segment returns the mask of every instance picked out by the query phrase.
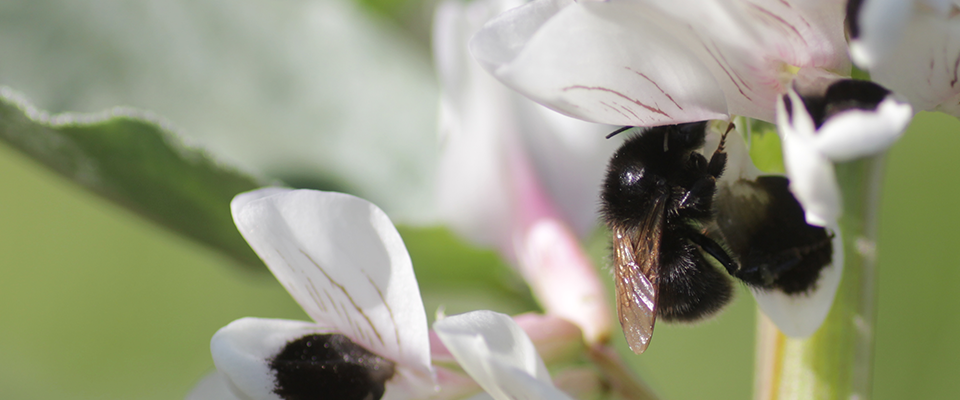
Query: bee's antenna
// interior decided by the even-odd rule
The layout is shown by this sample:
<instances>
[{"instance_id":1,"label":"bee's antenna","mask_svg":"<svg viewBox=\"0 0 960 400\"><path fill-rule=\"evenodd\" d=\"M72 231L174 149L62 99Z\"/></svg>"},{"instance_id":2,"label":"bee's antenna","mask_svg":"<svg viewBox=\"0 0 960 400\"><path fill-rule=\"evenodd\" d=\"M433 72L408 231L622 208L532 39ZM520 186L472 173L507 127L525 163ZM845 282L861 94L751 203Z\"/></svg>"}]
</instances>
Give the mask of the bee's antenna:
<instances>
[{"instance_id":1,"label":"bee's antenna","mask_svg":"<svg viewBox=\"0 0 960 400\"><path fill-rule=\"evenodd\" d=\"M606 139L609 139L616 135L630 129L635 127L633 126L624 126L614 131L606 136Z\"/></svg>"}]
</instances>

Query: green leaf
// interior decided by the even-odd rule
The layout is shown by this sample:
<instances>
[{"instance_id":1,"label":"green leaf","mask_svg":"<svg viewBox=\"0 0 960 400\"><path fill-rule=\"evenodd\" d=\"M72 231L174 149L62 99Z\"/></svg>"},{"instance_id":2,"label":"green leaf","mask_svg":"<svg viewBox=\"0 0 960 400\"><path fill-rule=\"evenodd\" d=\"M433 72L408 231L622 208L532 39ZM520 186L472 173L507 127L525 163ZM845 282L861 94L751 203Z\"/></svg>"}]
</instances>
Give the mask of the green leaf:
<instances>
[{"instance_id":1,"label":"green leaf","mask_svg":"<svg viewBox=\"0 0 960 400\"><path fill-rule=\"evenodd\" d=\"M243 239L233 224L229 204L236 194L266 185L263 181L256 179L218 162L205 152L187 145L174 133L155 118L139 112L126 109L116 109L97 115L64 115L50 116L34 107L9 88L0 88L0 139L67 178L118 204L128 208L151 220L218 250L242 264L259 269L263 264Z\"/></svg>"},{"instance_id":2,"label":"green leaf","mask_svg":"<svg viewBox=\"0 0 960 400\"><path fill-rule=\"evenodd\" d=\"M757 168L764 172L769 173L784 174L785 170L783 164L780 139L777 133L777 129L776 125L760 120L752 119L749 121L751 134L748 141L750 156Z\"/></svg>"},{"instance_id":3,"label":"green leaf","mask_svg":"<svg viewBox=\"0 0 960 400\"><path fill-rule=\"evenodd\" d=\"M444 227L420 227L398 226L399 231L411 256L428 317L432 322L435 310L442 309L448 316L480 309L488 309L512 315L539 309L526 284L516 271L505 263L494 251L475 248L464 242Z\"/></svg>"}]
</instances>

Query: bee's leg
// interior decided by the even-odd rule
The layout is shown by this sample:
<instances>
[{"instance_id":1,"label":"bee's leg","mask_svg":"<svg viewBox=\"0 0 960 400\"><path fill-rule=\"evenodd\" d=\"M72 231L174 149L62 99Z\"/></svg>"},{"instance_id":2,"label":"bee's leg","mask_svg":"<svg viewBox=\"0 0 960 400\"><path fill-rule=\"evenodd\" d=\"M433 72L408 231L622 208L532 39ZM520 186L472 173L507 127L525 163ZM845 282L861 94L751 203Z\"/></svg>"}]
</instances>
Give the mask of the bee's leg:
<instances>
[{"instance_id":1,"label":"bee's leg","mask_svg":"<svg viewBox=\"0 0 960 400\"><path fill-rule=\"evenodd\" d=\"M707 173L715 179L719 179L723 173L725 169L727 158L727 153L719 151L713 154L707 166Z\"/></svg>"},{"instance_id":2,"label":"bee's leg","mask_svg":"<svg viewBox=\"0 0 960 400\"><path fill-rule=\"evenodd\" d=\"M707 172L715 178L719 178L724 171L727 159L727 155L725 152L725 142L727 135L735 126L731 123L722 135L718 146L713 155L712 155L707 167Z\"/></svg>"},{"instance_id":3,"label":"bee's leg","mask_svg":"<svg viewBox=\"0 0 960 400\"><path fill-rule=\"evenodd\" d=\"M727 270L729 274L734 275L738 271L739 266L718 243L701 233L699 232L691 231L688 236L690 240L708 254L718 261Z\"/></svg>"}]
</instances>

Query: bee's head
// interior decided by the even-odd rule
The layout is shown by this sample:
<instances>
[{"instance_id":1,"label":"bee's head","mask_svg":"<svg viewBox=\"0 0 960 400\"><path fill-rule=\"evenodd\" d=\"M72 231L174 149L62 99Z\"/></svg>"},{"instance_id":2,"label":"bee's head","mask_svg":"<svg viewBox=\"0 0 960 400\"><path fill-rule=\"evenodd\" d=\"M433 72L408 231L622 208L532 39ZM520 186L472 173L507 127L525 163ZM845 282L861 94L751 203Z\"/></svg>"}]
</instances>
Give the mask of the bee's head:
<instances>
[{"instance_id":1,"label":"bee's head","mask_svg":"<svg viewBox=\"0 0 960 400\"><path fill-rule=\"evenodd\" d=\"M698 122L688 123L675 125L672 129L668 131L665 139L664 152L675 152L686 153L700 148L704 145L706 134L707 121L700 121Z\"/></svg>"}]
</instances>

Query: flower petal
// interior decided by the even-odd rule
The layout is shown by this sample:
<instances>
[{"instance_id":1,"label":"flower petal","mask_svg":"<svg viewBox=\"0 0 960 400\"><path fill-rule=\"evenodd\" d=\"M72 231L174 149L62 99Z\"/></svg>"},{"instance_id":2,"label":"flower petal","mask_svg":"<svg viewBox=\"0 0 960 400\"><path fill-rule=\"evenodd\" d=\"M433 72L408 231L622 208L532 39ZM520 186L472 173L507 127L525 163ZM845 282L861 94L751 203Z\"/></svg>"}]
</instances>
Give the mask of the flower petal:
<instances>
[{"instance_id":1,"label":"flower petal","mask_svg":"<svg viewBox=\"0 0 960 400\"><path fill-rule=\"evenodd\" d=\"M496 400L521 399L569 399L569 397L554 387L544 364L530 339L516 323L508 316L490 311L475 311L435 321L434 329L440 338L468 374L489 394Z\"/></svg>"},{"instance_id":2,"label":"flower petal","mask_svg":"<svg viewBox=\"0 0 960 400\"><path fill-rule=\"evenodd\" d=\"M522 3L514 0L475 1L468 4L461 0L449 0L440 4L434 18L434 51L443 91L441 106L441 137L443 149L439 171L438 196L441 215L458 233L482 244L512 249L512 243L502 243L510 240L517 195L512 189L517 178L516 163L522 163L532 170L532 175L556 206L563 219L571 224L578 235L585 235L596 226L597 181L602 178L608 158L617 147L619 140L597 140L613 130L611 126L591 123L565 116L533 102L509 89L486 72L467 52L467 41L486 21L503 11Z\"/></svg>"},{"instance_id":3,"label":"flower petal","mask_svg":"<svg viewBox=\"0 0 960 400\"><path fill-rule=\"evenodd\" d=\"M931 110L940 109L958 116L956 102L960 87L957 76L960 65L960 8L948 1L864 0L854 16L860 35L851 42L851 52L861 66L869 69L872 79L906 98L917 110Z\"/></svg>"},{"instance_id":4,"label":"flower petal","mask_svg":"<svg viewBox=\"0 0 960 400\"><path fill-rule=\"evenodd\" d=\"M777 95L785 91L785 85L790 79L789 68L831 70L846 74L850 67L843 30L842 4L835 0L820 0L797 2L774 0L735 1L727 0L708 1L690 0L658 1L654 0L631 0L651 8L650 14L662 16L650 19L666 30L671 30L709 69L724 92L730 114L742 115L769 121L773 120Z\"/></svg>"},{"instance_id":5,"label":"flower petal","mask_svg":"<svg viewBox=\"0 0 960 400\"><path fill-rule=\"evenodd\" d=\"M187 395L184 400L243 400L231 391L229 382L223 374L218 371L214 371L203 378Z\"/></svg>"},{"instance_id":6,"label":"flower petal","mask_svg":"<svg viewBox=\"0 0 960 400\"><path fill-rule=\"evenodd\" d=\"M884 151L900 138L913 117L913 110L909 104L898 100L890 93L872 108L851 108L830 116L817 131L815 144L820 152L835 162L842 162L877 154ZM872 85L871 82L853 81Z\"/></svg>"},{"instance_id":7,"label":"flower petal","mask_svg":"<svg viewBox=\"0 0 960 400\"><path fill-rule=\"evenodd\" d=\"M346 194L305 190L281 190L269 188L238 195L232 205L234 220L243 236L268 266L280 282L315 321L332 327L372 352L404 365L401 375L402 379L409 379L412 388L432 388L426 318L410 259L399 235L387 216L372 203Z\"/></svg>"},{"instance_id":8,"label":"flower petal","mask_svg":"<svg viewBox=\"0 0 960 400\"><path fill-rule=\"evenodd\" d=\"M832 263L824 267L820 272L820 276L814 289L807 293L796 295L788 295L778 290L763 290L751 286L750 289L757 301L760 308L777 326L785 335L798 338L807 337L816 332L822 324L830 310L841 280L844 262L843 242L838 225L834 224L827 226L828 232L833 234L832 242L833 254Z\"/></svg>"},{"instance_id":9,"label":"flower petal","mask_svg":"<svg viewBox=\"0 0 960 400\"><path fill-rule=\"evenodd\" d=\"M518 241L518 251L523 272L533 291L548 314L556 315L574 323L583 331L583 339L592 344L606 341L610 335L611 320L603 285L600 281L596 270L581 248L575 236L565 225L555 219L545 218L534 223Z\"/></svg>"},{"instance_id":10,"label":"flower petal","mask_svg":"<svg viewBox=\"0 0 960 400\"><path fill-rule=\"evenodd\" d=\"M488 74L469 56L466 46L467 39L490 16L502 10L493 9L491 2L476 2L466 5L458 0L443 2L438 6L434 20L434 50L438 72L442 87L440 129L442 150L439 161L437 185L438 210L441 218L459 234L478 244L505 248L510 235L512 211L509 191L511 175L506 154L510 146L519 146L515 137L521 135L514 121L516 116L512 93Z\"/></svg>"},{"instance_id":11,"label":"flower petal","mask_svg":"<svg viewBox=\"0 0 960 400\"><path fill-rule=\"evenodd\" d=\"M814 122L799 96L792 90L778 101L777 124L782 143L784 166L790 181L790 189L803 207L808 224L827 227L836 222L842 211L842 204L839 186L836 180L833 164L827 157L820 152L814 142L815 129Z\"/></svg>"},{"instance_id":12,"label":"flower petal","mask_svg":"<svg viewBox=\"0 0 960 400\"><path fill-rule=\"evenodd\" d=\"M218 369L224 376L228 387L241 398L266 399L287 399L316 398L320 395L342 399L381 399L397 370L396 363L370 352L343 335L323 328L319 325L296 321L245 318L233 322L216 333L211 341L211 351Z\"/></svg>"},{"instance_id":13,"label":"flower petal","mask_svg":"<svg viewBox=\"0 0 960 400\"><path fill-rule=\"evenodd\" d=\"M880 60L887 60L900 41L904 30L910 19L914 5L912 0L849 0L847 10L850 34L850 55L861 68L870 69L880 64Z\"/></svg>"},{"instance_id":14,"label":"flower petal","mask_svg":"<svg viewBox=\"0 0 960 400\"><path fill-rule=\"evenodd\" d=\"M521 115L520 125L524 147L543 187L555 204L562 219L570 225L578 236L585 237L596 227L598 218L599 187L597 183L603 179L609 159L622 142L624 135L606 140L599 139L617 128L608 125L596 124L568 117L525 99L515 107Z\"/></svg>"},{"instance_id":15,"label":"flower petal","mask_svg":"<svg viewBox=\"0 0 960 400\"><path fill-rule=\"evenodd\" d=\"M725 117L727 108L719 87L710 72L672 34L658 27L643 13L644 9L624 2L597 3L593 2L572 3L567 0L539 0L509 11L489 23L471 40L471 51L480 63L504 83L534 100L564 114L590 121L621 125L651 126Z\"/></svg>"},{"instance_id":16,"label":"flower petal","mask_svg":"<svg viewBox=\"0 0 960 400\"><path fill-rule=\"evenodd\" d=\"M288 342L307 335L319 333L328 333L332 331L319 325L305 322L274 319L243 318L235 321L218 331L211 340L211 351L215 365L224 378L228 387L240 398L258 400L282 400L275 392L275 373L269 365L271 359L282 351Z\"/></svg>"}]
</instances>

